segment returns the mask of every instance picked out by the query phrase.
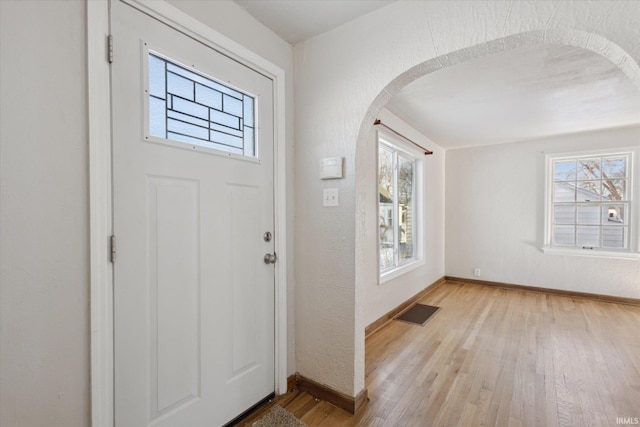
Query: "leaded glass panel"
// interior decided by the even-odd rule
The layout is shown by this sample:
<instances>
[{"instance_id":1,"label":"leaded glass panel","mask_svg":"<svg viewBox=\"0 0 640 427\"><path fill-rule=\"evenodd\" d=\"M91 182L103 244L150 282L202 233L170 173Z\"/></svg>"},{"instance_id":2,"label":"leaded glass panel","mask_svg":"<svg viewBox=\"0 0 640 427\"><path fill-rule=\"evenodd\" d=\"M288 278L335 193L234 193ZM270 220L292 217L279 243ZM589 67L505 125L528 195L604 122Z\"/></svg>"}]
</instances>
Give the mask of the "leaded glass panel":
<instances>
[{"instance_id":1,"label":"leaded glass panel","mask_svg":"<svg viewBox=\"0 0 640 427\"><path fill-rule=\"evenodd\" d=\"M159 56L149 53L148 62L149 67L148 84L149 132L150 136L193 144L251 157L256 157L255 124L255 99L249 95L227 86L210 78L194 72Z\"/></svg>"}]
</instances>

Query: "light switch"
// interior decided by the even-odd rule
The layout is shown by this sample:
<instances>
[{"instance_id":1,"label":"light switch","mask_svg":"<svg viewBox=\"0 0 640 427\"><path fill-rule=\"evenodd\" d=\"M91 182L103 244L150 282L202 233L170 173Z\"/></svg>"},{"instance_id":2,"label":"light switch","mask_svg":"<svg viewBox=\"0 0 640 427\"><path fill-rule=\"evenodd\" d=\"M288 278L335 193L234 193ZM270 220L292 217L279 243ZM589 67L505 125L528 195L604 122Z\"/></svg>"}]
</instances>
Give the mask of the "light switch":
<instances>
[{"instance_id":1,"label":"light switch","mask_svg":"<svg viewBox=\"0 0 640 427\"><path fill-rule=\"evenodd\" d=\"M332 207L339 206L339 191L336 187L332 189L324 189L323 192L323 206L328 207Z\"/></svg>"}]
</instances>

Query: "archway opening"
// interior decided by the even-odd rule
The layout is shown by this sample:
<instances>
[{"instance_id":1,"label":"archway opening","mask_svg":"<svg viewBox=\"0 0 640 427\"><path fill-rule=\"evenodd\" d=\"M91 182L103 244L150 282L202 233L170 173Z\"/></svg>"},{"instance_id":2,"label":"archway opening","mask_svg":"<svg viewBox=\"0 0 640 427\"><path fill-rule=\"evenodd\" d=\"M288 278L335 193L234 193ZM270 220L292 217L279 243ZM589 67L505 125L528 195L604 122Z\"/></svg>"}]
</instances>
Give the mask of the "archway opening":
<instances>
[{"instance_id":1,"label":"archway opening","mask_svg":"<svg viewBox=\"0 0 640 427\"><path fill-rule=\"evenodd\" d=\"M435 73L444 74L458 65L486 59L490 62L503 56L507 57L515 52L536 52L542 49L551 49L564 55L583 54L586 59L605 60L618 76L623 76L628 86L640 91L640 67L629 55L612 42L599 36L579 31L556 29L527 32L499 39L446 54L423 62L405 71L390 82L380 93L371 104L360 126L356 150L356 290L356 327L362 330L379 316L368 311L366 294L365 287L378 282L377 223L378 214L377 209L378 188L375 184L376 173L376 151L374 122L404 89L416 82ZM361 363L356 362L356 366L364 366L364 338L361 343L356 342L356 358L362 356ZM503 142L514 142L532 137L523 134L519 137L512 135L505 135ZM377 314L381 315L388 312L393 308L380 305ZM538 137L562 131L557 129L547 129L545 134L532 135ZM444 264L441 271L435 276L445 276ZM564 127L566 132L584 131ZM402 298L409 299L413 294L407 294ZM423 286L432 284L426 281ZM588 122L583 116L582 122ZM620 126L614 123L609 126ZM522 127L514 124L514 128Z\"/></svg>"}]
</instances>

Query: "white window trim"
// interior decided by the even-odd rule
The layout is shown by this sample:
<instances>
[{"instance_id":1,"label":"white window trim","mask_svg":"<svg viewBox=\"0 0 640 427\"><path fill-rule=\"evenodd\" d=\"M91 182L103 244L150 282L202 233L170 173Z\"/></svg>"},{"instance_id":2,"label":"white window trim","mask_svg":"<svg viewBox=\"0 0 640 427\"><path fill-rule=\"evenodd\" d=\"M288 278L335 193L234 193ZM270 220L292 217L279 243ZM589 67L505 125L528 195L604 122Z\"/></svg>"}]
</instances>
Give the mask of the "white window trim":
<instances>
[{"instance_id":1,"label":"white window trim","mask_svg":"<svg viewBox=\"0 0 640 427\"><path fill-rule=\"evenodd\" d=\"M638 174L637 149L629 147L627 148L561 153L545 154L545 176L544 233L543 245L541 249L544 254L597 258L636 260L640 259L639 242L640 227L638 225L640 203L636 181ZM578 248L552 246L552 215L551 208L553 204L552 198L553 172L552 164L554 160L573 159L577 157L604 156L619 156L629 156L629 171L627 191L629 198L630 214L628 220L628 248L623 250L600 248L596 250L590 250Z\"/></svg>"},{"instance_id":2,"label":"white window trim","mask_svg":"<svg viewBox=\"0 0 640 427\"><path fill-rule=\"evenodd\" d=\"M424 152L417 149L415 147L389 132L382 130L378 130L376 140L376 152L377 154L381 143L407 155L414 159L414 208L415 212L414 229L414 234L416 237L414 258L401 264L395 268L391 268L379 273L379 285L384 284L413 270L425 264L424 253L424 227L423 222L424 214ZM380 209L378 191L376 187L376 205L378 214ZM378 245L380 240L379 227L375 227L377 236L376 241ZM379 269L380 256L379 245L377 246L378 266ZM378 181L378 166L376 163L376 186Z\"/></svg>"},{"instance_id":3,"label":"white window trim","mask_svg":"<svg viewBox=\"0 0 640 427\"><path fill-rule=\"evenodd\" d=\"M401 265L399 267L385 271L379 275L379 284L383 284L388 282L405 274L425 264L424 256L419 259L415 259L411 261Z\"/></svg>"},{"instance_id":4,"label":"white window trim","mask_svg":"<svg viewBox=\"0 0 640 427\"><path fill-rule=\"evenodd\" d=\"M546 246L542 248L543 253L548 254L559 255L574 256L596 258L622 259L635 260L640 259L640 253L634 252L606 251L586 250L566 248L561 248Z\"/></svg>"}]
</instances>

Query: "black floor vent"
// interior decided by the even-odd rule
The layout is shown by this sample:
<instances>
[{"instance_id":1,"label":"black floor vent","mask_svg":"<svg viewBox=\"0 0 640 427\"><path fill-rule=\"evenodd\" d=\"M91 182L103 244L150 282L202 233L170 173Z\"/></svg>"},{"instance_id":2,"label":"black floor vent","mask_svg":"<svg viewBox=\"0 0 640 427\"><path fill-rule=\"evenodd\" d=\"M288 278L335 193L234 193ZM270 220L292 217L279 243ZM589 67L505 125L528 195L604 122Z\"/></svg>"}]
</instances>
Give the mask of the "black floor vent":
<instances>
[{"instance_id":1,"label":"black floor vent","mask_svg":"<svg viewBox=\"0 0 640 427\"><path fill-rule=\"evenodd\" d=\"M404 321L405 322L422 326L430 319L432 315L436 313L440 309L437 307L421 304L415 304L415 305L396 318L396 320Z\"/></svg>"}]
</instances>

